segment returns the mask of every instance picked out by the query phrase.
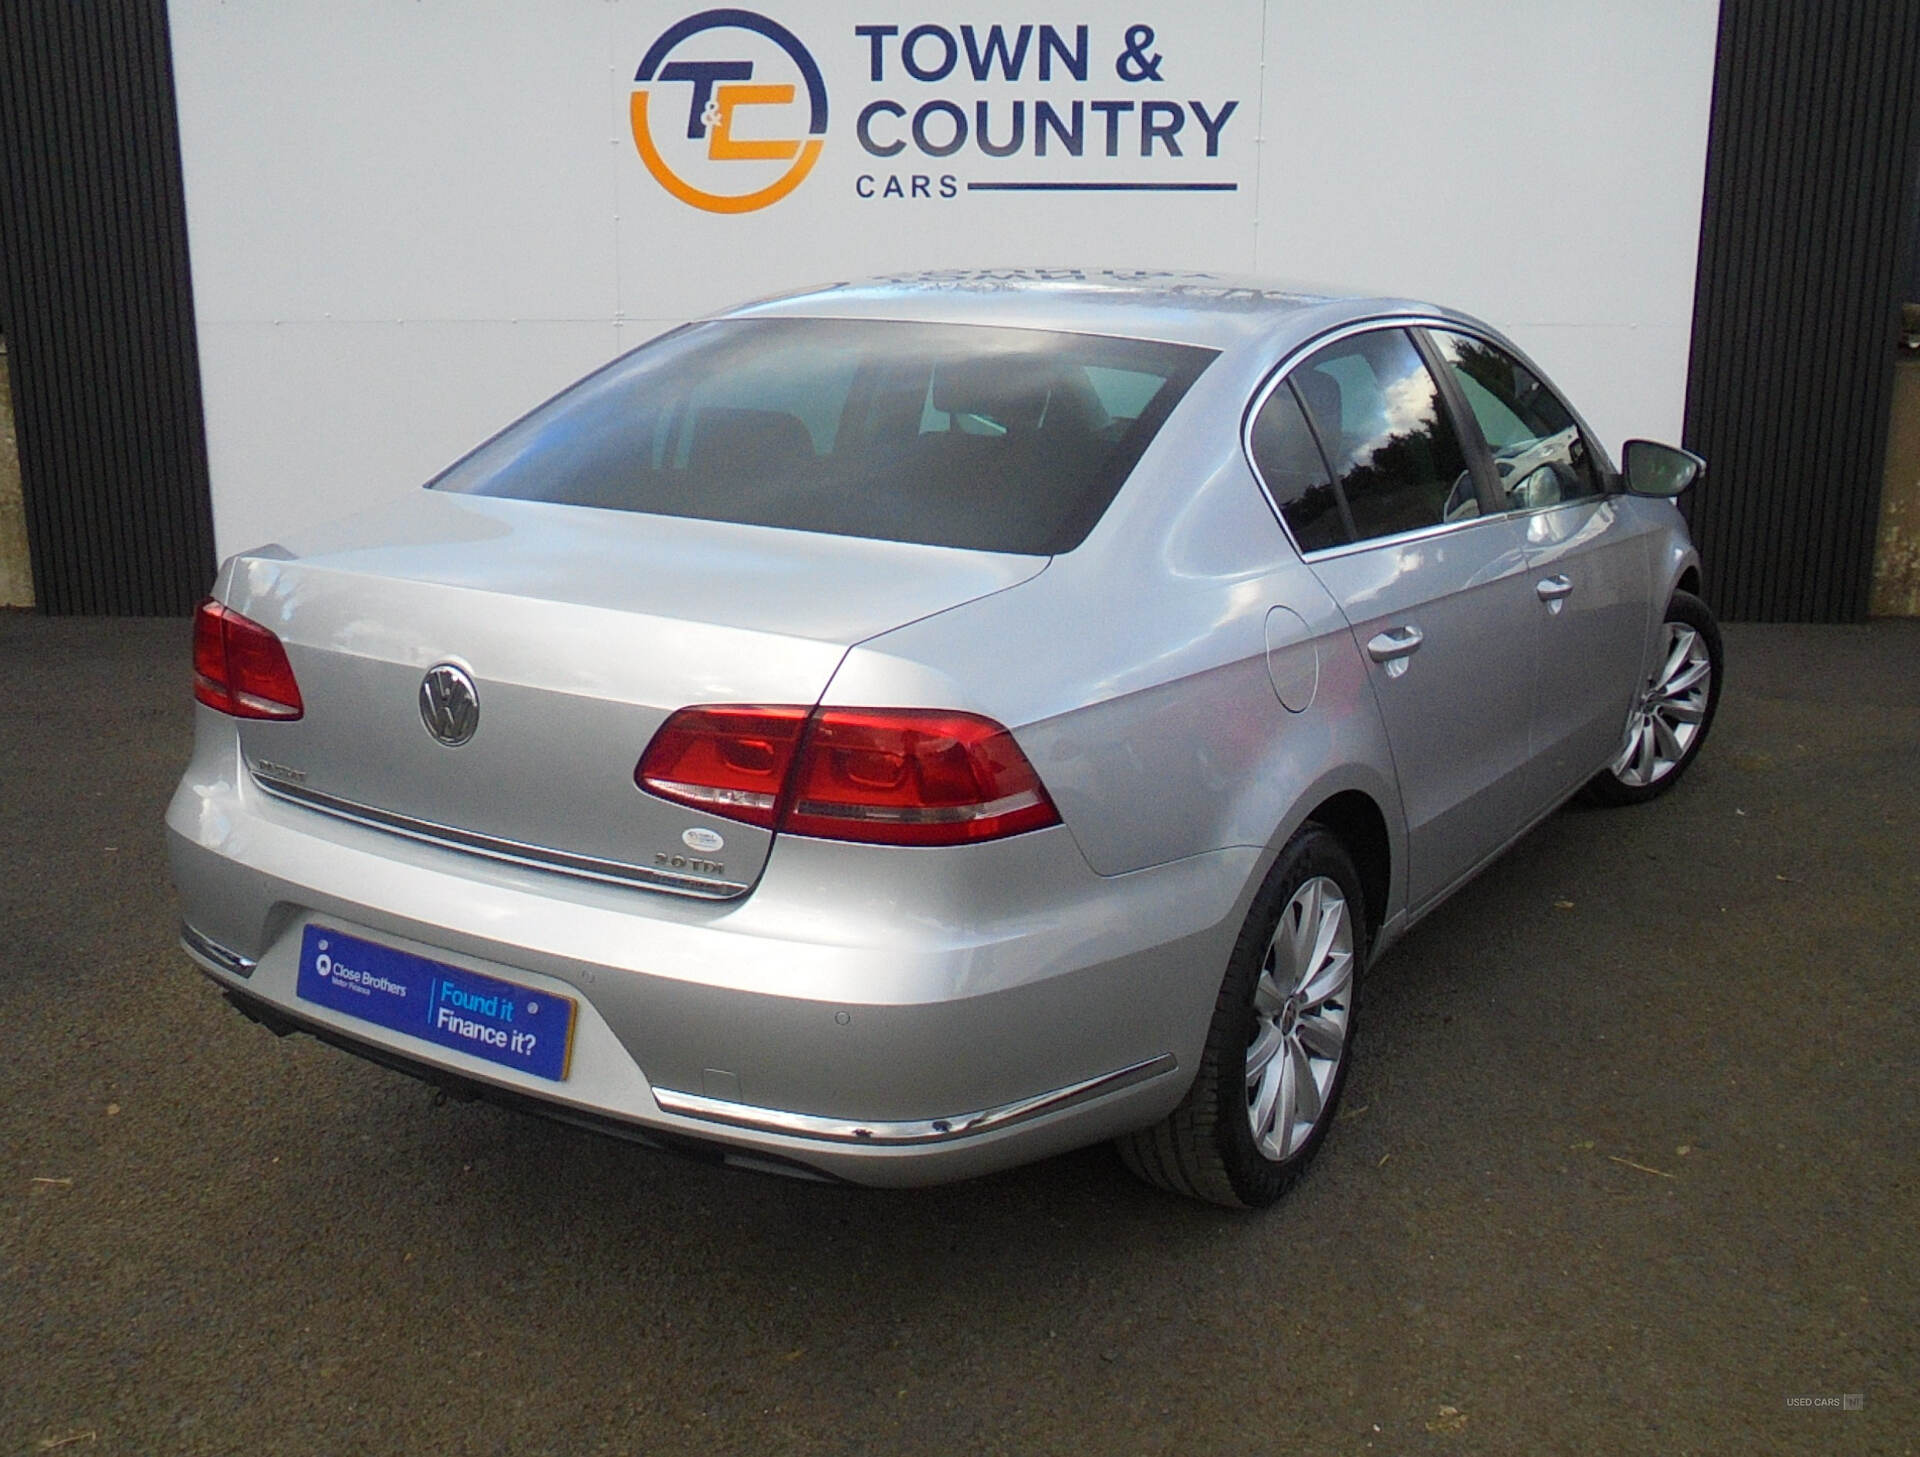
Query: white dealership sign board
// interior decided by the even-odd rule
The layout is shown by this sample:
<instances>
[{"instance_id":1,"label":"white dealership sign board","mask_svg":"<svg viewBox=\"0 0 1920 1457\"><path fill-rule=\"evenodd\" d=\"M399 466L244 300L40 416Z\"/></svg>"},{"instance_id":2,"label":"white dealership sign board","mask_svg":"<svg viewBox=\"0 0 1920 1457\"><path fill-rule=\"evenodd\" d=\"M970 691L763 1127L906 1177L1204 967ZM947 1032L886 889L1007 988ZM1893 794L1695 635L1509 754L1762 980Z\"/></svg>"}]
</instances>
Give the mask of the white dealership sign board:
<instances>
[{"instance_id":1,"label":"white dealership sign board","mask_svg":"<svg viewBox=\"0 0 1920 1457\"><path fill-rule=\"evenodd\" d=\"M217 541L223 555L397 495L590 367L687 318L755 296L876 273L982 267L1205 269L1434 299L1478 314L1510 331L1575 399L1614 450L1627 434L1679 437L1718 10L1713 0L1203 0L1061 10L784 0L713 9L647 0L172 0L171 20Z\"/></svg>"}]
</instances>

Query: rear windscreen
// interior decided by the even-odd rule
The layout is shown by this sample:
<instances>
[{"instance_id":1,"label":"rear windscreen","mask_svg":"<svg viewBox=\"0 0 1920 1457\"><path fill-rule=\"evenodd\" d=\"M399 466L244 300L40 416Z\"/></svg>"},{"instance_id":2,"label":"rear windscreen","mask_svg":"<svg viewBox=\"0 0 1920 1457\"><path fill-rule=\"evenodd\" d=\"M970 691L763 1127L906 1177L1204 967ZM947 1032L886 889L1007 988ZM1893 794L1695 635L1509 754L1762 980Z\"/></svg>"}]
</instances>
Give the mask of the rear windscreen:
<instances>
[{"instance_id":1,"label":"rear windscreen","mask_svg":"<svg viewBox=\"0 0 1920 1457\"><path fill-rule=\"evenodd\" d=\"M1215 352L1183 345L1011 328L837 319L747 319L694 324L644 346L577 384L490 441L432 482L435 489L910 542L1028 554L1053 554L1077 546L1105 510L1152 437Z\"/></svg>"}]
</instances>

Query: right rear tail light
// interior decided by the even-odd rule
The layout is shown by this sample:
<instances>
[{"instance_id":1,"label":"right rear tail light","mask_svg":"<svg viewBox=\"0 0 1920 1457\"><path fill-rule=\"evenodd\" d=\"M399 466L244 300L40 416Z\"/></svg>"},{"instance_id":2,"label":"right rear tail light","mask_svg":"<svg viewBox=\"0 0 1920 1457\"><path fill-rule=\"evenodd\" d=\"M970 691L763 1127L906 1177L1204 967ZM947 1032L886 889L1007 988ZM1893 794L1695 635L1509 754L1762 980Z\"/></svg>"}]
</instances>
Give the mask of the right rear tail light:
<instances>
[{"instance_id":1,"label":"right rear tail light","mask_svg":"<svg viewBox=\"0 0 1920 1457\"><path fill-rule=\"evenodd\" d=\"M301 717L305 708L282 642L271 630L209 598L196 611L194 630L195 697L203 704L235 717L292 721Z\"/></svg>"},{"instance_id":2,"label":"right rear tail light","mask_svg":"<svg viewBox=\"0 0 1920 1457\"><path fill-rule=\"evenodd\" d=\"M1058 813L1030 762L1004 727L979 715L951 711L743 706L683 708L663 725L635 768L636 783L655 795L718 815L801 835L869 843L930 846L977 843L1059 823Z\"/></svg>"}]
</instances>

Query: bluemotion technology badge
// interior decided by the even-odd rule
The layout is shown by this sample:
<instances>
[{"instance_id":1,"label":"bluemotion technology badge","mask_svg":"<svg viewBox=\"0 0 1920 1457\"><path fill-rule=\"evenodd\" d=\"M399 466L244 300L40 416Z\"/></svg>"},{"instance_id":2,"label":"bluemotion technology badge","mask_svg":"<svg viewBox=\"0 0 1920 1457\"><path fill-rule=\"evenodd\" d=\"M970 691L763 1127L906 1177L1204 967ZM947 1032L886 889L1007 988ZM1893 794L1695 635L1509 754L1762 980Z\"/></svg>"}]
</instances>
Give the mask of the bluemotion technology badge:
<instances>
[{"instance_id":1,"label":"bluemotion technology badge","mask_svg":"<svg viewBox=\"0 0 1920 1457\"><path fill-rule=\"evenodd\" d=\"M767 207L797 189L818 160L827 126L827 96L821 73L812 55L790 30L755 12L730 8L704 11L671 25L649 48L639 66L630 100L630 122L635 145L648 170L669 193L693 207L716 213L744 213Z\"/></svg>"}]
</instances>

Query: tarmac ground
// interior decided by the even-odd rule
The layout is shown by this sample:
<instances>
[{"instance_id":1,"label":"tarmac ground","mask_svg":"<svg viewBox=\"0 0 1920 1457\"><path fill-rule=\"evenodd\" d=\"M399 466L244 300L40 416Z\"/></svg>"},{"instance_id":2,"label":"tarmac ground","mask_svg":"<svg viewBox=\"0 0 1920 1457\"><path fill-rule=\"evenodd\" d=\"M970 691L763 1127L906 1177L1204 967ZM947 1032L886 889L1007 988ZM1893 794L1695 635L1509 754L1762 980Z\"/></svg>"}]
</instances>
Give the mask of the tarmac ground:
<instances>
[{"instance_id":1,"label":"tarmac ground","mask_svg":"<svg viewBox=\"0 0 1920 1457\"><path fill-rule=\"evenodd\" d=\"M324 1453L1911 1453L1920 1439L1920 930L1920 622L1728 628L1729 678L1713 737L1688 779L1656 805L1558 813L1387 954L1369 980L1343 1119L1312 1172L1272 1211L1248 1217L1183 1203L1132 1182L1106 1148L931 1192L873 1192L708 1167L434 1091L304 1037L278 1039L234 1014L180 952L160 817L189 747L188 626L180 621L63 620L0 611L0 1454Z\"/></svg>"}]
</instances>

